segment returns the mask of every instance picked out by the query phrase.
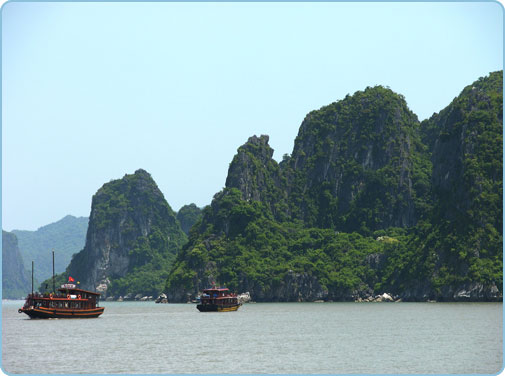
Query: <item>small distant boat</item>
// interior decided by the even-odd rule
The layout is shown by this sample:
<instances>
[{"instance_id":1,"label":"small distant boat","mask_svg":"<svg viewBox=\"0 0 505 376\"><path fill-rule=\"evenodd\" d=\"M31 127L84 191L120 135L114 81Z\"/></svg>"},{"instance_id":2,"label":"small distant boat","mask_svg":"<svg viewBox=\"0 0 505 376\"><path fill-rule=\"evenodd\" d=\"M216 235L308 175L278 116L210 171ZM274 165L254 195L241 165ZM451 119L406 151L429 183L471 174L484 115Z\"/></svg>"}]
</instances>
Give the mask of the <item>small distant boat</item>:
<instances>
[{"instance_id":1,"label":"small distant boat","mask_svg":"<svg viewBox=\"0 0 505 376\"><path fill-rule=\"evenodd\" d=\"M201 312L223 312L236 311L241 305L238 298L236 294L231 293L228 288L220 288L212 287L214 288L204 289L202 294L200 297L200 301L196 308Z\"/></svg>"},{"instance_id":2,"label":"small distant boat","mask_svg":"<svg viewBox=\"0 0 505 376\"><path fill-rule=\"evenodd\" d=\"M55 294L54 265L54 250L53 252L53 292L42 294L34 292L33 279L34 264L32 260L32 292L28 296L23 307L18 309L18 313L24 313L31 318L95 318L101 315L104 311L104 307L99 307L99 293L89 291L77 288L75 284L69 283L74 281L73 277L69 277L69 282L62 285Z\"/></svg>"},{"instance_id":3,"label":"small distant boat","mask_svg":"<svg viewBox=\"0 0 505 376\"><path fill-rule=\"evenodd\" d=\"M35 293L29 294L23 307L18 310L19 313L25 313L31 318L95 318L101 315L104 311L104 307L99 307L98 304L100 294L80 289L73 284L64 284L58 289L59 293L53 294L41 294Z\"/></svg>"}]
</instances>

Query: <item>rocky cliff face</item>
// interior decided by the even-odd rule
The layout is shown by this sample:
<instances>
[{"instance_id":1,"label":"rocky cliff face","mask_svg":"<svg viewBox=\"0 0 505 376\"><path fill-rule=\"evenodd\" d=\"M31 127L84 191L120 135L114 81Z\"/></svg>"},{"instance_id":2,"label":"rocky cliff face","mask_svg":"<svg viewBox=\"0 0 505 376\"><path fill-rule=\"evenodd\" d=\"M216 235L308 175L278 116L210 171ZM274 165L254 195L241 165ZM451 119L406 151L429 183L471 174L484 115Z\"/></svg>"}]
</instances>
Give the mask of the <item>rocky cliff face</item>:
<instances>
[{"instance_id":1,"label":"rocky cliff face","mask_svg":"<svg viewBox=\"0 0 505 376\"><path fill-rule=\"evenodd\" d=\"M18 241L16 237L13 233L2 231L2 297L5 299L19 299L26 296L27 293L31 291L31 278L30 273L25 268L18 245Z\"/></svg>"},{"instance_id":2,"label":"rocky cliff face","mask_svg":"<svg viewBox=\"0 0 505 376\"><path fill-rule=\"evenodd\" d=\"M502 193L503 107L503 72L492 73L468 86L444 110L422 123L423 136L432 151L431 159L433 164L432 185L434 206L430 218L430 234L418 243L420 249L430 250L433 267L431 275L426 275L432 295L438 300L494 300L501 295L502 273L503 241L502 225L503 211Z\"/></svg>"},{"instance_id":3,"label":"rocky cliff face","mask_svg":"<svg viewBox=\"0 0 505 376\"><path fill-rule=\"evenodd\" d=\"M487 218L474 218L482 224L489 223L501 229L502 216L488 217L489 212L480 205L490 201L488 195L501 195L502 185L502 134L503 122L502 99L503 85L501 72L494 72L489 77L480 79L464 89L460 95L446 108L423 124L423 129L427 130L436 129L432 155L433 169L432 182L435 199L444 210L440 213L444 218L452 220L461 215L474 216L475 210ZM494 203L500 206L493 209L501 208L501 201ZM476 207L477 202L480 207Z\"/></svg>"},{"instance_id":4,"label":"rocky cliff face","mask_svg":"<svg viewBox=\"0 0 505 376\"><path fill-rule=\"evenodd\" d=\"M412 227L426 212L429 200L431 166L426 148L421 142L418 119L408 108L404 98L388 89L379 86L370 88L308 114L302 123L295 143L292 155L279 164L272 159L273 151L268 144L268 136L254 136L239 148L229 167L226 187L240 190L244 201L258 201L267 205L277 220L302 219L306 225L351 232L355 231L368 232L391 227Z\"/></svg>"},{"instance_id":5,"label":"rocky cliff face","mask_svg":"<svg viewBox=\"0 0 505 376\"><path fill-rule=\"evenodd\" d=\"M265 135L259 137L255 136L250 137L246 143L237 149L237 153L230 164L226 181L226 188L237 188L242 194L242 199L246 201L259 201L265 203L277 218L284 218L288 215L286 179L282 173L280 168L276 161L272 158L274 150L268 145L269 137Z\"/></svg>"},{"instance_id":6,"label":"rocky cliff face","mask_svg":"<svg viewBox=\"0 0 505 376\"><path fill-rule=\"evenodd\" d=\"M249 292L256 302L298 302L322 300L328 300L329 297L327 289L323 287L316 277L306 272L296 272L292 270L288 271L277 285L272 289L266 291L254 283L251 283L245 275L240 286L241 290Z\"/></svg>"},{"instance_id":7,"label":"rocky cliff face","mask_svg":"<svg viewBox=\"0 0 505 376\"><path fill-rule=\"evenodd\" d=\"M145 170L137 170L133 175L126 175L121 179L112 181L101 187L93 197L85 248L74 256L67 270L67 274L78 280L84 288L98 291L106 295L112 282L123 279L154 262L173 257L186 238L179 225L172 210L154 181ZM128 291L136 293L148 293L151 291Z\"/></svg>"},{"instance_id":8,"label":"rocky cliff face","mask_svg":"<svg viewBox=\"0 0 505 376\"><path fill-rule=\"evenodd\" d=\"M355 94L307 115L301 125L294 147L290 163L289 185L292 208L309 225L332 228L342 231L376 230L391 227L406 227L414 225L423 213L416 200L427 196L427 188L419 184L423 168L429 171L429 162L425 156L418 132L419 123L416 116L408 108L404 98L388 89L377 86Z\"/></svg>"}]
</instances>

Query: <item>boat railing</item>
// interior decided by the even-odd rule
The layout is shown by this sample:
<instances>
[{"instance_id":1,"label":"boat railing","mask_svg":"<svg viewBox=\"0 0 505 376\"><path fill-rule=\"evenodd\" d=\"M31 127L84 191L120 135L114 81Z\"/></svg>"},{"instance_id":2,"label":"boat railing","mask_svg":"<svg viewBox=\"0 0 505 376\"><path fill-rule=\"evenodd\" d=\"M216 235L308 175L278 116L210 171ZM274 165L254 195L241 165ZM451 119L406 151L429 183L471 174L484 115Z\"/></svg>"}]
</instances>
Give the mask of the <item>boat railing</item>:
<instances>
[{"instance_id":1,"label":"boat railing","mask_svg":"<svg viewBox=\"0 0 505 376\"><path fill-rule=\"evenodd\" d=\"M49 293L40 293L36 292L38 293L32 293L28 294L27 299L42 298L49 297Z\"/></svg>"},{"instance_id":2,"label":"boat railing","mask_svg":"<svg viewBox=\"0 0 505 376\"><path fill-rule=\"evenodd\" d=\"M73 295L58 293L52 294L54 293L38 293L28 294L27 299L47 298L69 298L69 295L72 299L76 299L81 295Z\"/></svg>"}]
</instances>

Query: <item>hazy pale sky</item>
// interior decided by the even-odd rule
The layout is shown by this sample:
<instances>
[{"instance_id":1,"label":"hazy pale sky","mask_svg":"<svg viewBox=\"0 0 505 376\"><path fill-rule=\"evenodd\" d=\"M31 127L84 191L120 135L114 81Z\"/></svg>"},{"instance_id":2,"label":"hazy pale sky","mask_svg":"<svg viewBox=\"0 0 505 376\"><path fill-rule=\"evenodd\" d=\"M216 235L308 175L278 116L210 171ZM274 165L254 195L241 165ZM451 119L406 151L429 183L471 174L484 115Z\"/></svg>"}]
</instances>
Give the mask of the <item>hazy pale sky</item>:
<instances>
[{"instance_id":1,"label":"hazy pale sky","mask_svg":"<svg viewBox=\"0 0 505 376\"><path fill-rule=\"evenodd\" d=\"M105 183L141 168L150 172L173 210L193 202L202 207L210 203L213 195L224 187L228 167L237 149L252 135L268 134L277 160L291 151L299 126L307 113L369 86L380 84L404 95L410 108L422 120L441 110L469 84L490 72L503 69L503 8L494 2L458 3L169 3L76 3L10 2L2 7L2 227L7 230L18 229L34 230L68 215L89 216L92 195Z\"/></svg>"}]
</instances>

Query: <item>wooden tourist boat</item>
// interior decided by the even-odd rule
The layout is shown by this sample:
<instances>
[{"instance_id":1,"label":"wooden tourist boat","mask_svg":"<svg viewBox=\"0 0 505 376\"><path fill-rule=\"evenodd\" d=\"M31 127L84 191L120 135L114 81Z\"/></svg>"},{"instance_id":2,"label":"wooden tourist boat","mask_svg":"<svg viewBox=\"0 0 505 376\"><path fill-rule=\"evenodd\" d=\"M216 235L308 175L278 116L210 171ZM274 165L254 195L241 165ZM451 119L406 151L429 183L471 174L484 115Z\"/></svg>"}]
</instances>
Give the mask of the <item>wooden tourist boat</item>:
<instances>
[{"instance_id":1,"label":"wooden tourist boat","mask_svg":"<svg viewBox=\"0 0 505 376\"><path fill-rule=\"evenodd\" d=\"M23 307L18 310L19 313L25 313L31 318L95 318L101 315L104 311L104 307L99 307L99 300L100 294L80 289L73 284L64 284L58 290L59 293L53 294L43 294L33 293L29 294Z\"/></svg>"},{"instance_id":2,"label":"wooden tourist boat","mask_svg":"<svg viewBox=\"0 0 505 376\"><path fill-rule=\"evenodd\" d=\"M202 294L200 297L200 302L197 306L197 309L201 312L221 312L236 311L241 305L238 298L236 294L231 293L228 288L220 288L212 287L214 288L204 289Z\"/></svg>"},{"instance_id":3,"label":"wooden tourist boat","mask_svg":"<svg viewBox=\"0 0 505 376\"><path fill-rule=\"evenodd\" d=\"M54 250L53 253L53 293L34 293L34 279L33 275L34 269L34 264L32 260L32 284L31 288L32 292L28 296L23 307L18 309L18 313L25 313L31 318L95 318L101 315L104 311L104 307L99 307L99 300L100 294L77 288L75 284L69 283L74 281L73 277L69 277L68 283L62 285L55 294L54 257Z\"/></svg>"}]
</instances>

